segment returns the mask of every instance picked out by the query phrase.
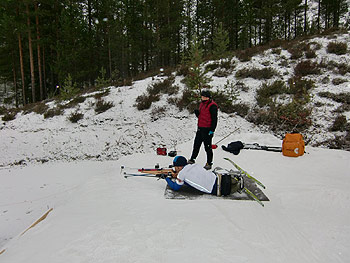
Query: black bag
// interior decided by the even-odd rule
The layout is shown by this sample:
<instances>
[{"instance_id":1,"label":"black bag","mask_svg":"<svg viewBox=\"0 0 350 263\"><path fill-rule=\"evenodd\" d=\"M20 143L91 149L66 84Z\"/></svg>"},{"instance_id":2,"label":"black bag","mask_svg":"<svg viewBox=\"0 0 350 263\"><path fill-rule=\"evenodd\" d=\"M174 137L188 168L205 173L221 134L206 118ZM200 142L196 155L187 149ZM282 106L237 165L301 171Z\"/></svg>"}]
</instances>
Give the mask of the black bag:
<instances>
[{"instance_id":1,"label":"black bag","mask_svg":"<svg viewBox=\"0 0 350 263\"><path fill-rule=\"evenodd\" d=\"M221 195L226 196L226 195L230 195L231 191L231 175L229 174L222 174L221 179L221 185L220 189L221 191Z\"/></svg>"},{"instance_id":2,"label":"black bag","mask_svg":"<svg viewBox=\"0 0 350 263\"><path fill-rule=\"evenodd\" d=\"M237 141L229 143L227 147L226 147L223 145L222 144L222 149L229 152L234 154L237 155L238 155L241 149L243 149L244 146L242 142L240 141Z\"/></svg>"}]
</instances>

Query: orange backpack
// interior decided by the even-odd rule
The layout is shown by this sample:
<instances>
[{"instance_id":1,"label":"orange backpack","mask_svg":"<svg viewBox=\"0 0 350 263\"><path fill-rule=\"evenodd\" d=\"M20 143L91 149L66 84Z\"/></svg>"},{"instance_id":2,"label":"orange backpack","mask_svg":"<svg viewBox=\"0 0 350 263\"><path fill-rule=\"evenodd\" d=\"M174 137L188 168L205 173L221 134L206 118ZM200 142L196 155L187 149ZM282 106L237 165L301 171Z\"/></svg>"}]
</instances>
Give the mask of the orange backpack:
<instances>
[{"instance_id":1,"label":"orange backpack","mask_svg":"<svg viewBox=\"0 0 350 263\"><path fill-rule=\"evenodd\" d=\"M305 144L302 135L298 133L291 133L293 134L287 133L289 134L286 134L282 144L282 152L284 156L295 157L301 156L304 154L305 148Z\"/></svg>"}]
</instances>

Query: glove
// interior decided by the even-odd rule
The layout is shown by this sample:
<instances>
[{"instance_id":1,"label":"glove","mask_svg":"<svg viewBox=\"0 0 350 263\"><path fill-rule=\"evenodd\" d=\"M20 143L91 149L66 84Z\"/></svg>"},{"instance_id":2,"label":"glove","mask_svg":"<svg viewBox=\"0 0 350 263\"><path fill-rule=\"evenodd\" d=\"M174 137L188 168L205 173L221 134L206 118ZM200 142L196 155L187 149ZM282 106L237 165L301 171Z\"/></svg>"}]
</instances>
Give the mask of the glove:
<instances>
[{"instance_id":1,"label":"glove","mask_svg":"<svg viewBox=\"0 0 350 263\"><path fill-rule=\"evenodd\" d=\"M195 114L198 118L199 114L199 110L197 109L195 110L194 111Z\"/></svg>"},{"instance_id":2,"label":"glove","mask_svg":"<svg viewBox=\"0 0 350 263\"><path fill-rule=\"evenodd\" d=\"M214 132L213 131L209 131L208 135L211 136L215 135L214 134Z\"/></svg>"},{"instance_id":3,"label":"glove","mask_svg":"<svg viewBox=\"0 0 350 263\"><path fill-rule=\"evenodd\" d=\"M169 176L165 174L161 174L159 177L159 179L164 179L164 180Z\"/></svg>"}]
</instances>

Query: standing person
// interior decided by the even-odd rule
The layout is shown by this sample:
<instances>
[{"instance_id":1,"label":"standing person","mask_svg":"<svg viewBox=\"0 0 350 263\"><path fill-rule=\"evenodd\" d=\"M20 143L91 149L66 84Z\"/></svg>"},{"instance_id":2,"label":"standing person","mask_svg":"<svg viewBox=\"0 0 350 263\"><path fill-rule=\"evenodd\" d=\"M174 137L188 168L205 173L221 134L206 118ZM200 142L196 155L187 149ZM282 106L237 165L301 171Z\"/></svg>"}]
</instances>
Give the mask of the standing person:
<instances>
[{"instance_id":1,"label":"standing person","mask_svg":"<svg viewBox=\"0 0 350 263\"><path fill-rule=\"evenodd\" d=\"M212 168L213 155L212 144L212 140L217 124L217 117L218 107L216 103L212 100L210 91L206 89L201 91L201 100L202 100L200 104L199 109L195 110L195 113L198 118L198 127L195 138L193 148L192 154L188 163L191 164L195 163L195 159L197 158L202 143L203 143L207 156L207 162L204 167L204 168L208 170Z\"/></svg>"}]
</instances>

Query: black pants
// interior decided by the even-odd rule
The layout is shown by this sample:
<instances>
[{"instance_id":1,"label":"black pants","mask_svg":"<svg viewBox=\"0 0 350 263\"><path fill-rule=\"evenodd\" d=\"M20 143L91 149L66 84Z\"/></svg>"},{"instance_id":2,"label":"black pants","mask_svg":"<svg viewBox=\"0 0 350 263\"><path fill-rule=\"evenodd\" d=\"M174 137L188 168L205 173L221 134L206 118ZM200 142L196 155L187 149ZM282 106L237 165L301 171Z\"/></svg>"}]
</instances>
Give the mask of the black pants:
<instances>
[{"instance_id":1,"label":"black pants","mask_svg":"<svg viewBox=\"0 0 350 263\"><path fill-rule=\"evenodd\" d=\"M192 155L190 159L195 160L197 157L199 153L200 148L202 143L204 144L204 146L207 156L207 162L208 164L212 164L213 159L212 140L213 135L209 135L210 128L198 128L195 138L193 148Z\"/></svg>"}]
</instances>

